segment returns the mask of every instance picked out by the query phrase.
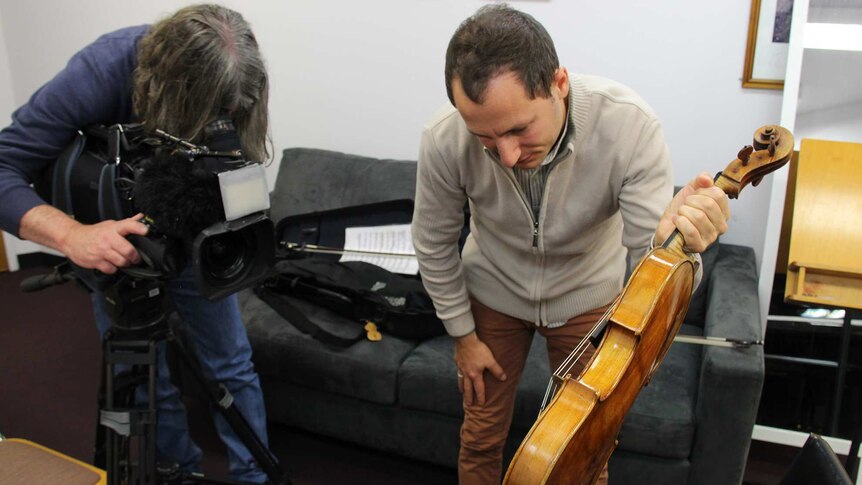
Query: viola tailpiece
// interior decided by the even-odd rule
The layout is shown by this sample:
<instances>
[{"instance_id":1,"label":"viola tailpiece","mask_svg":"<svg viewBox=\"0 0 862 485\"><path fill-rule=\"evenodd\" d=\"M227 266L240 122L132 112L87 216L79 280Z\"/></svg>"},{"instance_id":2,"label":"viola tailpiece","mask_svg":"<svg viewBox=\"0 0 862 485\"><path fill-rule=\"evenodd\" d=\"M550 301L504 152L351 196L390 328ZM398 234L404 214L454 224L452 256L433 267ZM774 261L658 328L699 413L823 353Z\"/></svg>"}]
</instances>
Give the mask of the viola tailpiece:
<instances>
[{"instance_id":1,"label":"viola tailpiece","mask_svg":"<svg viewBox=\"0 0 862 485\"><path fill-rule=\"evenodd\" d=\"M513 458L503 482L510 485L533 484L594 484L617 444L616 439L624 418L640 391L649 381L667 352L687 311L694 285L696 259L684 251L684 239L677 232L661 247L653 249L640 261L620 294L590 333L554 373L541 412ZM756 130L752 144L744 147L727 167L715 177L715 184L731 198L736 198L746 185L757 186L764 176L784 165L791 157L794 145L792 133L780 126L768 125ZM579 358L591 343L597 348L578 376L571 375Z\"/></svg>"}]
</instances>

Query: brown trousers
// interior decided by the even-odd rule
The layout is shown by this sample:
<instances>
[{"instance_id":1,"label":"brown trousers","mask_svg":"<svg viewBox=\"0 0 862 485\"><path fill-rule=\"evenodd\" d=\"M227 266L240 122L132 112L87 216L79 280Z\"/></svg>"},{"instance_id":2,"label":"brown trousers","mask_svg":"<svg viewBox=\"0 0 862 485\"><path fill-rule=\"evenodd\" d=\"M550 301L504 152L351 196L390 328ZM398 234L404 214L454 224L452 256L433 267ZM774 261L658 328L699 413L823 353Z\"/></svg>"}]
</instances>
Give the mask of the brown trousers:
<instances>
[{"instance_id":1,"label":"brown trousers","mask_svg":"<svg viewBox=\"0 0 862 485\"><path fill-rule=\"evenodd\" d=\"M522 373L535 330L546 337L551 372L555 371L607 310L607 305L572 318L558 328L547 328L497 312L475 300L471 300L477 335L490 349L508 377L505 381L499 381L489 373L485 372L485 404L464 405L464 420L461 430L461 445L458 470L460 485L488 485L499 484L502 478L502 454L512 419L517 385ZM590 347L581 362L572 372L577 375L594 350ZM597 483L607 485L607 466Z\"/></svg>"}]
</instances>

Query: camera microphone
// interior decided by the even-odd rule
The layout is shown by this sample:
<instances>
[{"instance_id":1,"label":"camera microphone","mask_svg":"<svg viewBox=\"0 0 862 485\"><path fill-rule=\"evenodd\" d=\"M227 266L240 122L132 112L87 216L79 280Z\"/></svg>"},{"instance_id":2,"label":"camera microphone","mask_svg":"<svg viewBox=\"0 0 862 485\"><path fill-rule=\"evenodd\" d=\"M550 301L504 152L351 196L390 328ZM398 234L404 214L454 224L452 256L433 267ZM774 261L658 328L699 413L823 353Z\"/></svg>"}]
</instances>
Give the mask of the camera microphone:
<instances>
[{"instance_id":1,"label":"camera microphone","mask_svg":"<svg viewBox=\"0 0 862 485\"><path fill-rule=\"evenodd\" d=\"M151 159L140 165L133 194L136 209L144 213L158 232L188 241L204 229L223 219L224 210L217 173L226 162L217 157L207 155L196 158L194 154L183 148L162 148ZM240 145L239 136L234 132L221 134L212 140L211 148L224 148L226 153L236 154Z\"/></svg>"}]
</instances>

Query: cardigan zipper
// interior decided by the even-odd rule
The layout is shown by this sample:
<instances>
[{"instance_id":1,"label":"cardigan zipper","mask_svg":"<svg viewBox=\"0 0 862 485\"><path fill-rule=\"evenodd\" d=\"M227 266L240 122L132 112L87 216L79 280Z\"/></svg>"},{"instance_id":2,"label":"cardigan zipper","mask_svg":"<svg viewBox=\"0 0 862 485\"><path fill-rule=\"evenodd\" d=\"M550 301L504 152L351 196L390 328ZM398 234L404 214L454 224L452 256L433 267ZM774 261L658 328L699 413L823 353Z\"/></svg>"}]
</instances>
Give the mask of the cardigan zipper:
<instances>
[{"instance_id":1,"label":"cardigan zipper","mask_svg":"<svg viewBox=\"0 0 862 485\"><path fill-rule=\"evenodd\" d=\"M533 237L532 244L533 248L537 248L538 246L539 230L539 222L536 220L534 220L533 225Z\"/></svg>"},{"instance_id":2,"label":"cardigan zipper","mask_svg":"<svg viewBox=\"0 0 862 485\"><path fill-rule=\"evenodd\" d=\"M519 195L521 200L525 207L533 224L531 229L532 235L532 247L536 250L538 247L539 225L538 220L534 214L530 203L527 198L525 193L515 177L514 172L511 168L507 170L499 164L499 160L495 159L498 163L506 172L507 176ZM486 153L490 153L486 148Z\"/></svg>"}]
</instances>

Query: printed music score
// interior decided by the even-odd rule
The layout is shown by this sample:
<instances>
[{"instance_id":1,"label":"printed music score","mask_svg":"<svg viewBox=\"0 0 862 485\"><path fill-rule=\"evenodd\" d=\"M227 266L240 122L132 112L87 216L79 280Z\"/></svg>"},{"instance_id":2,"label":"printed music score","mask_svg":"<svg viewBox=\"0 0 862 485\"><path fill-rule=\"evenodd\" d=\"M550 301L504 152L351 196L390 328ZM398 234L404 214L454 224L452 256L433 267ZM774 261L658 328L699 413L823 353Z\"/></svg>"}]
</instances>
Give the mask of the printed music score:
<instances>
[{"instance_id":1,"label":"printed music score","mask_svg":"<svg viewBox=\"0 0 862 485\"><path fill-rule=\"evenodd\" d=\"M410 224L364 227L349 227L345 229L345 236L344 253L340 259L341 262L350 261L361 261L374 264L394 273L413 275L418 274L418 263L412 241Z\"/></svg>"}]
</instances>

